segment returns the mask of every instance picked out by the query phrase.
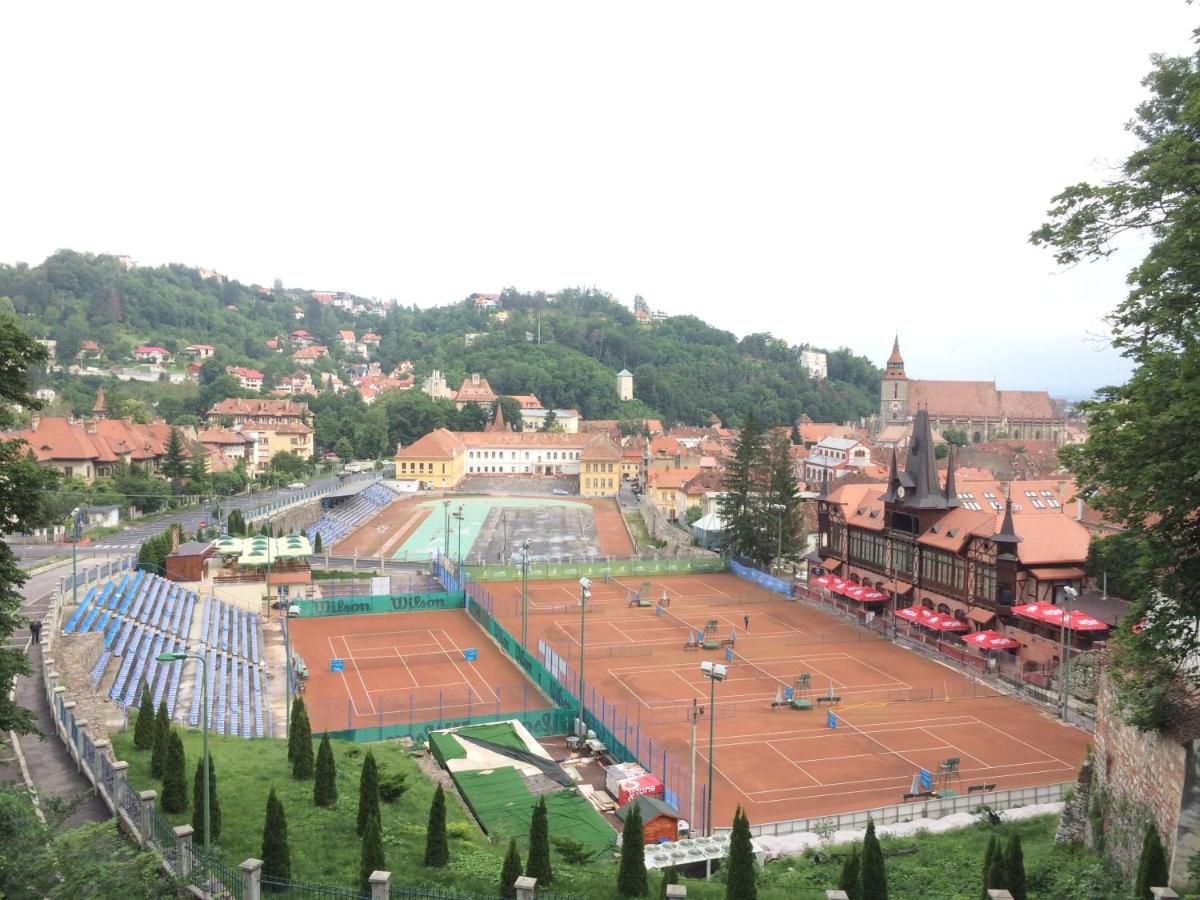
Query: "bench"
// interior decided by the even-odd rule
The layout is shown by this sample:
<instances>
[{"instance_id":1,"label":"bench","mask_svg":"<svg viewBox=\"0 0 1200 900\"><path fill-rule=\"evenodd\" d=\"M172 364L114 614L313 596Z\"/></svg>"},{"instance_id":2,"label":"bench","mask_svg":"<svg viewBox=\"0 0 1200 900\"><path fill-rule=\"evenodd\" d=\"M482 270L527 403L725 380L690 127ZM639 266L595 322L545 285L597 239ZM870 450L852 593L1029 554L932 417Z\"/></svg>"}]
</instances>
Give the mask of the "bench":
<instances>
[{"instance_id":1,"label":"bench","mask_svg":"<svg viewBox=\"0 0 1200 900\"><path fill-rule=\"evenodd\" d=\"M818 703L839 703L842 697L835 695L833 696L818 696L816 699Z\"/></svg>"},{"instance_id":2,"label":"bench","mask_svg":"<svg viewBox=\"0 0 1200 900\"><path fill-rule=\"evenodd\" d=\"M728 646L735 646L735 639L731 637L720 640L719 644L721 647Z\"/></svg>"},{"instance_id":3,"label":"bench","mask_svg":"<svg viewBox=\"0 0 1200 900\"><path fill-rule=\"evenodd\" d=\"M968 794L976 792L989 792L995 790L996 785L993 783L991 784L984 784L968 785L967 790Z\"/></svg>"},{"instance_id":4,"label":"bench","mask_svg":"<svg viewBox=\"0 0 1200 900\"><path fill-rule=\"evenodd\" d=\"M905 801L934 798L937 796L935 792L931 791L921 791L923 792L909 793L904 793L901 800Z\"/></svg>"},{"instance_id":5,"label":"bench","mask_svg":"<svg viewBox=\"0 0 1200 900\"><path fill-rule=\"evenodd\" d=\"M715 650L719 649L718 643L709 640L705 640L702 644L702 648L706 650Z\"/></svg>"},{"instance_id":6,"label":"bench","mask_svg":"<svg viewBox=\"0 0 1200 900\"><path fill-rule=\"evenodd\" d=\"M804 711L813 710L813 704L811 700L800 698L791 700L789 705L792 709Z\"/></svg>"},{"instance_id":7,"label":"bench","mask_svg":"<svg viewBox=\"0 0 1200 900\"><path fill-rule=\"evenodd\" d=\"M700 650L700 643L692 639L688 639L685 643L683 648L685 651L694 650Z\"/></svg>"}]
</instances>

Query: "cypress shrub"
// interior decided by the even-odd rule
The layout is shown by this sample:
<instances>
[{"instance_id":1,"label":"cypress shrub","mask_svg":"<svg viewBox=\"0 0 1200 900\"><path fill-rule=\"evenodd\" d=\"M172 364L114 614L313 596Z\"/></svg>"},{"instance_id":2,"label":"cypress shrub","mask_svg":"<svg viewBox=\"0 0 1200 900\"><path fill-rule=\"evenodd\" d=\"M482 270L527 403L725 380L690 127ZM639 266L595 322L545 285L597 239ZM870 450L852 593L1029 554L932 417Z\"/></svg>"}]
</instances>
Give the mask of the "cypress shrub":
<instances>
[{"instance_id":1,"label":"cypress shrub","mask_svg":"<svg viewBox=\"0 0 1200 900\"><path fill-rule=\"evenodd\" d=\"M1009 840L1006 855L1006 885L1014 900L1027 900L1027 893L1023 857L1020 834L1014 831Z\"/></svg>"},{"instance_id":2,"label":"cypress shrub","mask_svg":"<svg viewBox=\"0 0 1200 900\"><path fill-rule=\"evenodd\" d=\"M648 893L647 875L644 862L644 837L643 824L639 805L634 802L626 816L622 836L621 854L617 882L618 897L627 898L637 898L646 897Z\"/></svg>"},{"instance_id":3,"label":"cypress shrub","mask_svg":"<svg viewBox=\"0 0 1200 900\"><path fill-rule=\"evenodd\" d=\"M839 889L846 893L850 900L859 900L862 892L861 883L861 860L858 849L858 845L854 843L850 853L844 861L838 884Z\"/></svg>"},{"instance_id":4,"label":"cypress shrub","mask_svg":"<svg viewBox=\"0 0 1200 900\"><path fill-rule=\"evenodd\" d=\"M514 838L510 838L508 849L504 859L500 877L500 897L506 900L512 900L516 897L515 882L522 872L522 863Z\"/></svg>"},{"instance_id":5,"label":"cypress shrub","mask_svg":"<svg viewBox=\"0 0 1200 900\"><path fill-rule=\"evenodd\" d=\"M315 554L323 553L323 544L321 532L317 531L315 535L312 547Z\"/></svg>"},{"instance_id":6,"label":"cypress shrub","mask_svg":"<svg viewBox=\"0 0 1200 900\"><path fill-rule=\"evenodd\" d=\"M664 900L667 896L667 887L670 885L678 884L678 872L674 866L668 866L663 869L660 884L659 896L660 900Z\"/></svg>"},{"instance_id":7,"label":"cypress shrub","mask_svg":"<svg viewBox=\"0 0 1200 900\"><path fill-rule=\"evenodd\" d=\"M1138 900L1149 900L1153 896L1150 888L1167 886L1169 879L1164 849L1159 835L1153 822L1147 822L1138 867L1135 885L1134 896Z\"/></svg>"},{"instance_id":8,"label":"cypress shrub","mask_svg":"<svg viewBox=\"0 0 1200 900\"><path fill-rule=\"evenodd\" d=\"M293 698L289 717L287 758L289 763L294 763L295 759L296 745L296 737L295 737L300 716L300 710L303 705L303 699L298 695Z\"/></svg>"},{"instance_id":9,"label":"cypress shrub","mask_svg":"<svg viewBox=\"0 0 1200 900\"><path fill-rule=\"evenodd\" d=\"M161 799L163 810L168 813L179 813L187 809L188 801L186 789L185 756L182 741L179 735L174 729L170 729L167 743L168 747L164 764L162 780L163 788Z\"/></svg>"},{"instance_id":10,"label":"cypress shrub","mask_svg":"<svg viewBox=\"0 0 1200 900\"><path fill-rule=\"evenodd\" d=\"M368 822L372 817L380 818L380 799L379 782L377 766L372 752L368 749L364 760L360 779L359 802L357 818L356 833L361 837L365 835Z\"/></svg>"},{"instance_id":11,"label":"cypress shrub","mask_svg":"<svg viewBox=\"0 0 1200 900\"><path fill-rule=\"evenodd\" d=\"M314 758L311 729L305 705L301 702L295 722L295 743L294 756L292 762L294 778L301 779L313 778L314 772Z\"/></svg>"},{"instance_id":12,"label":"cypress shrub","mask_svg":"<svg viewBox=\"0 0 1200 900\"><path fill-rule=\"evenodd\" d=\"M160 703L154 722L154 740L150 764L152 777L162 779L168 748L170 728L170 722L164 698Z\"/></svg>"},{"instance_id":13,"label":"cypress shrub","mask_svg":"<svg viewBox=\"0 0 1200 900\"><path fill-rule=\"evenodd\" d=\"M142 694L136 721L133 740L135 749L142 751L154 749L156 722L155 712L148 689L144 688Z\"/></svg>"},{"instance_id":14,"label":"cypress shrub","mask_svg":"<svg viewBox=\"0 0 1200 900\"><path fill-rule=\"evenodd\" d=\"M438 784L431 805L428 823L424 861L425 866L441 868L446 866L449 860L449 855L446 828L446 817L445 796L442 786Z\"/></svg>"},{"instance_id":15,"label":"cypress shrub","mask_svg":"<svg viewBox=\"0 0 1200 900\"><path fill-rule=\"evenodd\" d=\"M203 773L203 754L201 754L194 777L193 804L193 818L192 823L196 841L202 843L204 838ZM216 842L220 836L221 824L221 812L217 797L217 784L213 759L210 752L208 761L209 777L209 812L211 840Z\"/></svg>"},{"instance_id":16,"label":"cypress shrub","mask_svg":"<svg viewBox=\"0 0 1200 900\"><path fill-rule=\"evenodd\" d=\"M316 763L314 791L314 805L325 807L332 806L336 803L337 797L335 760L327 732L320 742Z\"/></svg>"},{"instance_id":17,"label":"cypress shrub","mask_svg":"<svg viewBox=\"0 0 1200 900\"><path fill-rule=\"evenodd\" d=\"M291 876L290 861L290 851L288 843L287 826L284 809L272 787L267 800L263 833L261 857L263 863L261 871L262 877L284 882L289 881Z\"/></svg>"},{"instance_id":18,"label":"cypress shrub","mask_svg":"<svg viewBox=\"0 0 1200 900\"><path fill-rule=\"evenodd\" d=\"M861 883L861 895L859 900L887 900L888 894L884 861L881 846L877 837L873 820L869 818L863 845Z\"/></svg>"},{"instance_id":19,"label":"cypress shrub","mask_svg":"<svg viewBox=\"0 0 1200 900\"><path fill-rule=\"evenodd\" d=\"M379 870L386 870L386 862L382 842L380 822L378 816L372 816L369 820L363 837L360 864L360 891L370 894L370 877L373 872Z\"/></svg>"},{"instance_id":20,"label":"cypress shrub","mask_svg":"<svg viewBox=\"0 0 1200 900\"><path fill-rule=\"evenodd\" d=\"M756 900L757 894L755 864L749 828L750 824L746 815L739 805L735 813L731 833L727 872L726 900Z\"/></svg>"},{"instance_id":21,"label":"cypress shrub","mask_svg":"<svg viewBox=\"0 0 1200 900\"><path fill-rule=\"evenodd\" d=\"M243 514L239 509L233 509L229 514L227 520L227 529L229 534L233 536L241 536L245 534L246 530L246 526Z\"/></svg>"},{"instance_id":22,"label":"cypress shrub","mask_svg":"<svg viewBox=\"0 0 1200 900\"><path fill-rule=\"evenodd\" d=\"M537 879L538 885L549 885L552 880L552 873L548 827L548 816L543 794L534 809L531 822L529 841L529 850L524 874Z\"/></svg>"}]
</instances>

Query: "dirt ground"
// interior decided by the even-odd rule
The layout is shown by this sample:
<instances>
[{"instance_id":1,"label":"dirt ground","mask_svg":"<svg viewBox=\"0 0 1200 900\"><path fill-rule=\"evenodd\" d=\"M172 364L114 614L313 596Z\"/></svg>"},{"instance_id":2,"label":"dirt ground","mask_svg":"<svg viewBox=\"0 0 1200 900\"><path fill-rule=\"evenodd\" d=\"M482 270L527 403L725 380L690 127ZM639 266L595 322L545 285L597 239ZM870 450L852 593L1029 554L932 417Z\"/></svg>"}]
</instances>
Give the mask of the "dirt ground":
<instances>
[{"instance_id":1,"label":"dirt ground","mask_svg":"<svg viewBox=\"0 0 1200 900\"><path fill-rule=\"evenodd\" d=\"M428 508L422 508L418 504L428 497L418 496L397 501L382 510L364 524L337 543L330 551L331 555L352 556L357 552L360 557L376 556L381 554L390 555L420 524L432 511Z\"/></svg>"}]
</instances>

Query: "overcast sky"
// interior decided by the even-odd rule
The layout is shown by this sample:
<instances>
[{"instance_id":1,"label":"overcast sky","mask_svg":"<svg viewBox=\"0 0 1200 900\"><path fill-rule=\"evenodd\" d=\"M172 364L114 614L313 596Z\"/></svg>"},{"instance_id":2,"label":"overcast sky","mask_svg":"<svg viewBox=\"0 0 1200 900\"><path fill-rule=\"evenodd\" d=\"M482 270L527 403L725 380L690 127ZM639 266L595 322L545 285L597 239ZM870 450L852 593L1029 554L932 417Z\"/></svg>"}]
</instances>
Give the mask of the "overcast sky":
<instances>
[{"instance_id":1,"label":"overcast sky","mask_svg":"<svg viewBox=\"0 0 1200 900\"><path fill-rule=\"evenodd\" d=\"M911 377L999 379L1000 386L1075 395L1124 378L1125 364L1104 346L1102 317L1124 294L1124 275L1138 254L1062 272L1026 240L1057 190L1075 181L1105 179L1133 146L1123 127L1140 98L1150 52L1188 53L1197 10L1180 0L1014 2L642 3L213 4L5 4L0 14L3 121L0 262L37 262L57 248L129 254L144 265L175 261L209 267L245 281L348 291L428 306L458 300L472 292L593 285L629 303L636 292L669 314L691 313L739 334L769 330L792 343L850 347L882 365L897 329Z\"/></svg>"}]
</instances>

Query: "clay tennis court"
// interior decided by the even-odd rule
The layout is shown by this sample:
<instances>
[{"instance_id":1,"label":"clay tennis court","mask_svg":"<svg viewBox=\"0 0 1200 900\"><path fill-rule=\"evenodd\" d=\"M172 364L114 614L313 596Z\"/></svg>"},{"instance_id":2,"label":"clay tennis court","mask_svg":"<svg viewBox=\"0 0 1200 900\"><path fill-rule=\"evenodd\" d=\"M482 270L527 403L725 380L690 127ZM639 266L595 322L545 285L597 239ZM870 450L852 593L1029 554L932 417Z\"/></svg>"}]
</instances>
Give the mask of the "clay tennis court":
<instances>
[{"instance_id":1,"label":"clay tennis court","mask_svg":"<svg viewBox=\"0 0 1200 900\"><path fill-rule=\"evenodd\" d=\"M289 630L292 650L304 659L310 674L303 693L314 732L426 722L445 722L449 728L455 721L490 713L511 713L548 708L550 704L501 650L485 636L464 610L427 611L290 619ZM330 672L330 659L344 659L344 672ZM478 648L478 658L472 662L463 659L466 648Z\"/></svg>"},{"instance_id":2,"label":"clay tennis court","mask_svg":"<svg viewBox=\"0 0 1200 900\"><path fill-rule=\"evenodd\" d=\"M690 706L694 699L707 706L710 685L699 669L702 659L729 665L728 679L716 685L714 824L727 827L739 803L756 825L901 803L919 768L937 774L943 760L958 759L957 777L934 786L964 794L972 784L1007 789L1073 780L1084 755L1088 736L951 669L899 647L877 633L841 621L726 573L649 578L648 596L657 603L665 590L670 604L666 609L628 607L629 592L641 590L641 583L593 581L585 628L585 687L589 709L645 761L652 752L656 774L665 751L668 788L675 792L685 819L689 814ZM530 644L536 652L539 638L568 667L561 677L576 690L580 647L579 585L576 581L530 582ZM519 583L489 583L496 617L514 634L519 617ZM802 673L810 674L812 711L772 707L772 701ZM724 650L684 650L690 632L703 631L715 622L706 638L719 642L734 636L732 663ZM707 783L709 724L704 718L697 750L698 785ZM833 709L841 727L829 729L826 716ZM593 687L604 700L591 700Z\"/></svg>"},{"instance_id":3,"label":"clay tennis court","mask_svg":"<svg viewBox=\"0 0 1200 900\"><path fill-rule=\"evenodd\" d=\"M419 498L413 497L402 499L387 506L365 523L338 542L330 551L332 555L352 556L356 553L361 556L389 555L409 537L431 513L431 509L419 506Z\"/></svg>"}]
</instances>

